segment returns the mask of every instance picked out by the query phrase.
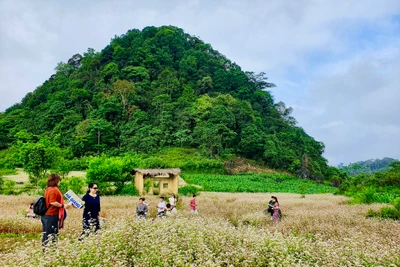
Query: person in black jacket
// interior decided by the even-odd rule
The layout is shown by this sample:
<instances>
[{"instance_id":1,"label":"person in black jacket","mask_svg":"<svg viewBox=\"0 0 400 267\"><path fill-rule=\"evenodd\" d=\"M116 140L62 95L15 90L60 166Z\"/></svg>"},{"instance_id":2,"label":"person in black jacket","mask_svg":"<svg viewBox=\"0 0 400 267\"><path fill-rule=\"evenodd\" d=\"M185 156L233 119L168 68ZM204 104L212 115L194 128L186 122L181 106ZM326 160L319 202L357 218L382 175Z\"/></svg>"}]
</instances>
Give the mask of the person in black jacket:
<instances>
[{"instance_id":1,"label":"person in black jacket","mask_svg":"<svg viewBox=\"0 0 400 267\"><path fill-rule=\"evenodd\" d=\"M83 230L81 238L85 235L89 234L91 232L97 232L100 228L99 214L101 209L100 208L100 198L98 194L98 185L95 183L90 183L88 187L87 193L83 196L82 201L84 202L83 221Z\"/></svg>"},{"instance_id":2,"label":"person in black jacket","mask_svg":"<svg viewBox=\"0 0 400 267\"><path fill-rule=\"evenodd\" d=\"M271 220L273 219L273 215L274 211L273 206L274 208L274 203L272 199L276 197L272 196L271 195L271 200L269 201L268 208L268 212L270 212L271 216Z\"/></svg>"}]
</instances>

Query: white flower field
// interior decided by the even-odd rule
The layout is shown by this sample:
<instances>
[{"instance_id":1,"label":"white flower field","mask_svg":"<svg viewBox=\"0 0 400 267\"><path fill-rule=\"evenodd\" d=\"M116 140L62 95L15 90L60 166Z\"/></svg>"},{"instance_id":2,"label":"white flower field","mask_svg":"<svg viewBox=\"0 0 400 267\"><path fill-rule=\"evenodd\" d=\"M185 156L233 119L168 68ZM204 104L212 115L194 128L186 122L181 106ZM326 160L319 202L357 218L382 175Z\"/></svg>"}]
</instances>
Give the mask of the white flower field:
<instances>
[{"instance_id":1,"label":"white flower field","mask_svg":"<svg viewBox=\"0 0 400 267\"><path fill-rule=\"evenodd\" d=\"M282 222L275 224L263 213L272 194L226 193L201 193L197 198L199 215L192 215L189 211L189 197L181 197L178 216L152 220L156 214L157 197L145 197L150 205L150 218L143 220L136 219L134 211L139 197L102 197L101 201L104 226L100 234L92 235L82 241L78 240L81 230L81 222L82 210L72 209L68 210L68 216L56 246L43 250L40 243L41 224L39 220L25 218L23 212L34 198L27 196L0 196L0 266L207 266L400 266L400 225L398 221L372 219L364 217L369 208L378 209L383 205L347 205L347 198L330 194L308 195L303 199L297 194L277 194L283 214Z\"/></svg>"}]
</instances>

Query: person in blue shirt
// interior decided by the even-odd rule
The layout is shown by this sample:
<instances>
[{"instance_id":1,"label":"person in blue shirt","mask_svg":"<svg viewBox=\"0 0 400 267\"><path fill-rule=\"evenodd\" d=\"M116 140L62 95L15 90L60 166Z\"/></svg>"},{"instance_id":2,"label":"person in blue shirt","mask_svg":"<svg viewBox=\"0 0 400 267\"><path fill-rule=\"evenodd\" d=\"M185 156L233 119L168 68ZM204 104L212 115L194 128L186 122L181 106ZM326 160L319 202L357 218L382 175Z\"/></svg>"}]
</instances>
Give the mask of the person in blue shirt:
<instances>
[{"instance_id":1,"label":"person in blue shirt","mask_svg":"<svg viewBox=\"0 0 400 267\"><path fill-rule=\"evenodd\" d=\"M92 232L97 232L100 228L99 214L101 209L100 208L100 198L98 194L98 185L95 183L89 183L87 193L83 196L82 200L84 204L83 219L83 231L80 239L85 235L87 235Z\"/></svg>"}]
</instances>

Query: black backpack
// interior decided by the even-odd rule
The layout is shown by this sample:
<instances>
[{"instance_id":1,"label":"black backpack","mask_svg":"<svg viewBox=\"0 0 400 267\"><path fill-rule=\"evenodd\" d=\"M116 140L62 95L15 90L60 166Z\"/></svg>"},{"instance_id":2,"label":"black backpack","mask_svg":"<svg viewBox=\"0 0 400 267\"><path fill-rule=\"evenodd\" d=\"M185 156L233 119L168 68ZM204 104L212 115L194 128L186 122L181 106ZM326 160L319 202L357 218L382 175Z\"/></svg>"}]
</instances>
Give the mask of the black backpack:
<instances>
[{"instance_id":1,"label":"black backpack","mask_svg":"<svg viewBox=\"0 0 400 267\"><path fill-rule=\"evenodd\" d=\"M33 212L37 215L42 216L46 213L48 209L46 205L46 201L45 197L41 196L42 197L37 198L34 203L33 206Z\"/></svg>"}]
</instances>

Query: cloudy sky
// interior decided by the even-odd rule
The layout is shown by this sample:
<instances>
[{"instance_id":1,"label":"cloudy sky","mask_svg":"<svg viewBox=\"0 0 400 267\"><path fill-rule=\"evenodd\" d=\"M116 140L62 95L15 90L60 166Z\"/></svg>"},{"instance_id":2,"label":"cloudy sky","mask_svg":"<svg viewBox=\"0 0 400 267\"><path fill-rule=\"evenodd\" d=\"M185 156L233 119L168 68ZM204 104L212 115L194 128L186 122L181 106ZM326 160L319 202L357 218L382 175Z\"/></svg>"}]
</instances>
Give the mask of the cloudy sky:
<instances>
[{"instance_id":1,"label":"cloudy sky","mask_svg":"<svg viewBox=\"0 0 400 267\"><path fill-rule=\"evenodd\" d=\"M281 101L294 108L293 115L306 132L326 145L325 156L331 165L385 157L400 158L400 0L331 0L298 0L294 1L274 0L166 1L127 1L76 0L62 1L0 0L0 112L21 100L28 92L32 92L54 73L54 68L59 61L65 62L75 53L83 53L90 47L98 51L103 49L114 35L120 35L133 28L142 29L147 26L173 25L182 28L188 33L199 37L247 71L266 72L270 81L278 85L272 91L276 102Z\"/></svg>"}]
</instances>

